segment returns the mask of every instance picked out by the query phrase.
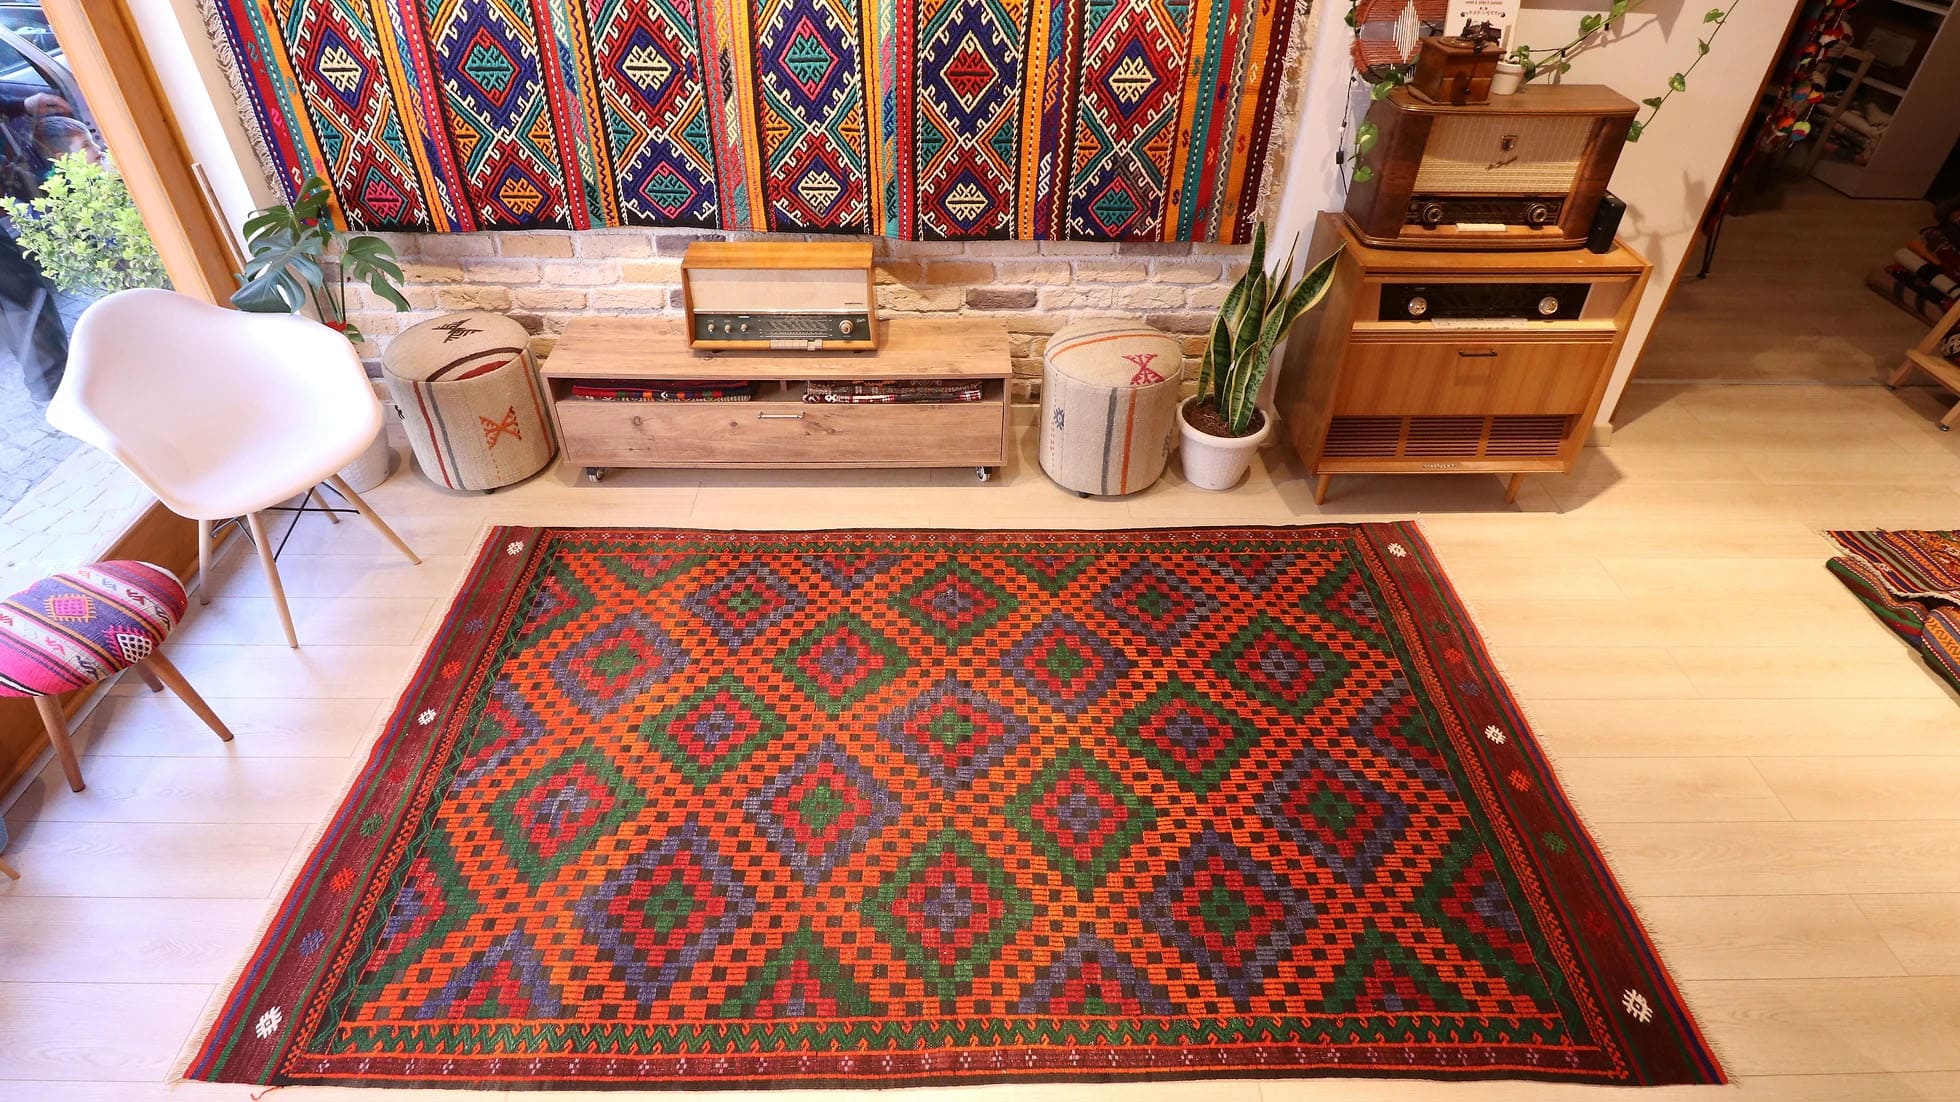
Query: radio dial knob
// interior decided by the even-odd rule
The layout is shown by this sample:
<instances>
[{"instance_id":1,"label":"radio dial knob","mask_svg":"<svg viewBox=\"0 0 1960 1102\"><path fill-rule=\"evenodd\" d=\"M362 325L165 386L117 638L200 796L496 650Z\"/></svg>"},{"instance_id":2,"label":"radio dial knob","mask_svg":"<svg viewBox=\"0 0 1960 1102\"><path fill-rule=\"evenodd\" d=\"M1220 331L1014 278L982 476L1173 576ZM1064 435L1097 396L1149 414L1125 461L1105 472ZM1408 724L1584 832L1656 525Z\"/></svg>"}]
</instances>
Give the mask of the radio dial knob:
<instances>
[{"instance_id":1,"label":"radio dial knob","mask_svg":"<svg viewBox=\"0 0 1960 1102\"><path fill-rule=\"evenodd\" d=\"M1543 227L1553 222L1553 212L1550 205L1542 202L1533 202L1526 207L1525 214L1525 223L1532 227Z\"/></svg>"},{"instance_id":2,"label":"radio dial knob","mask_svg":"<svg viewBox=\"0 0 1960 1102\"><path fill-rule=\"evenodd\" d=\"M1406 309L1409 316L1419 318L1425 316L1429 310L1429 303L1425 297L1418 295L1410 298L1407 303Z\"/></svg>"},{"instance_id":3,"label":"radio dial knob","mask_svg":"<svg viewBox=\"0 0 1960 1102\"><path fill-rule=\"evenodd\" d=\"M1537 302L1537 311L1541 316L1550 317L1556 314L1560 308L1560 301L1556 296L1546 295Z\"/></svg>"},{"instance_id":4,"label":"radio dial knob","mask_svg":"<svg viewBox=\"0 0 1960 1102\"><path fill-rule=\"evenodd\" d=\"M839 320L838 327L839 332L844 335L849 335L853 332L855 327L853 321L847 318Z\"/></svg>"},{"instance_id":5,"label":"radio dial knob","mask_svg":"<svg viewBox=\"0 0 1960 1102\"><path fill-rule=\"evenodd\" d=\"M740 325L740 331L745 333L749 331L750 327L747 322L742 322Z\"/></svg>"},{"instance_id":6,"label":"radio dial knob","mask_svg":"<svg viewBox=\"0 0 1960 1102\"><path fill-rule=\"evenodd\" d=\"M1445 212L1443 204L1434 202L1428 202L1421 205L1418 210L1418 218L1421 224L1426 227L1434 227L1440 225L1444 218Z\"/></svg>"}]
</instances>

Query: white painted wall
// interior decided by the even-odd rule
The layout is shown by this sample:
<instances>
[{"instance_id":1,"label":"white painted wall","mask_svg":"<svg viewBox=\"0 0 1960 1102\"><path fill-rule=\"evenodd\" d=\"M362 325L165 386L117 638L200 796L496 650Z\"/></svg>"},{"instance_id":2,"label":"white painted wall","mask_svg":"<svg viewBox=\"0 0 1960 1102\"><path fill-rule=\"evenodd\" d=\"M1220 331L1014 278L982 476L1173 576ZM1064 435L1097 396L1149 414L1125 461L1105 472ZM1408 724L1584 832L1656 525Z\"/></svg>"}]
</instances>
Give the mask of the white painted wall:
<instances>
[{"instance_id":1,"label":"white painted wall","mask_svg":"<svg viewBox=\"0 0 1960 1102\"><path fill-rule=\"evenodd\" d=\"M1629 204L1621 236L1655 266L1654 278L1637 314L1597 420L1607 424L1678 271L1699 263L1691 248L1701 213L1719 180L1736 137L1754 107L1755 94L1780 45L1798 0L1742 0L1684 92L1675 94L1639 142L1626 146L1610 188ZM1635 101L1664 92L1667 78L1695 60L1698 40L1710 29L1701 18L1721 0L1651 0L1626 18L1603 45L1575 57L1568 82L1607 84ZM1290 233L1310 224L1317 210L1338 209L1345 199L1332 153L1341 121L1339 111L1348 76L1348 30L1340 18L1323 19L1308 84L1317 106L1303 127L1275 225ZM1605 0L1525 0L1515 40L1548 49L1570 40L1582 15L1605 9ZM1324 8L1340 0L1319 0Z\"/></svg>"}]
</instances>

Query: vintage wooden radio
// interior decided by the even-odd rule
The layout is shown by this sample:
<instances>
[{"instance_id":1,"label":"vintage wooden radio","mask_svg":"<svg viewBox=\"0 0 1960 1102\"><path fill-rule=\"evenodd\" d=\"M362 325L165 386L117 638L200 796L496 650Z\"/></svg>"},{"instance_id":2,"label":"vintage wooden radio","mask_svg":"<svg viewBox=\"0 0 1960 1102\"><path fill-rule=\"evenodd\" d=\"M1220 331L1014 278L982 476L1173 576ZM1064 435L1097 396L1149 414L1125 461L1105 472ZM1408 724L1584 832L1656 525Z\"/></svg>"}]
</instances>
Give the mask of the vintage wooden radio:
<instances>
[{"instance_id":1,"label":"vintage wooden radio","mask_svg":"<svg viewBox=\"0 0 1960 1102\"><path fill-rule=\"evenodd\" d=\"M1368 117L1378 129L1378 141L1362 159L1373 175L1351 186L1345 210L1359 240L1378 247L1465 249L1551 249L1583 246L1638 107L1603 85L1529 85L1513 95L1492 97L1488 103L1458 106L1423 102L1401 87L1372 105Z\"/></svg>"},{"instance_id":2,"label":"vintage wooden radio","mask_svg":"<svg viewBox=\"0 0 1960 1102\"><path fill-rule=\"evenodd\" d=\"M869 350L879 347L870 243L695 242L689 246L681 263L685 326L690 348L707 351L754 349L797 350Z\"/></svg>"}]
</instances>

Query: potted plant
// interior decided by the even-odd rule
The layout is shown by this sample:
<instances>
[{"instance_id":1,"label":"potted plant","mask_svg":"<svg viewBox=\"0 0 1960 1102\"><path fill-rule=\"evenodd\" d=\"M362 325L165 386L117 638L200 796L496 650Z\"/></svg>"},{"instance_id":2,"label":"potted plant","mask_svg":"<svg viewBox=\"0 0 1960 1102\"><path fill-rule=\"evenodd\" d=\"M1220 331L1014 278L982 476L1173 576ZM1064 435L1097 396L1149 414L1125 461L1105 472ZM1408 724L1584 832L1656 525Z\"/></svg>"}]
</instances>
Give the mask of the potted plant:
<instances>
[{"instance_id":1,"label":"potted plant","mask_svg":"<svg viewBox=\"0 0 1960 1102\"><path fill-rule=\"evenodd\" d=\"M1225 490L1235 485L1247 470L1254 452L1270 432L1273 417L1258 406L1259 394L1269 371L1273 350L1298 318L1318 304L1328 291L1339 250L1317 263L1297 284L1291 282L1292 254L1274 272L1265 271L1265 227L1256 228L1248 269L1230 289L1213 325L1200 368L1196 394L1179 405L1183 473L1190 483L1208 490Z\"/></svg>"},{"instance_id":2,"label":"potted plant","mask_svg":"<svg viewBox=\"0 0 1960 1102\"><path fill-rule=\"evenodd\" d=\"M399 286L404 276L391 245L376 236L343 234L333 223L326 184L317 174L305 180L293 202L254 211L243 227L250 256L230 301L242 311L267 313L315 311L320 321L357 344L365 338L346 317L348 280L362 283L400 312L409 306ZM358 492L371 488L387 478L389 455L385 431L341 475ZM331 280L326 258L335 253Z\"/></svg>"},{"instance_id":3,"label":"potted plant","mask_svg":"<svg viewBox=\"0 0 1960 1102\"><path fill-rule=\"evenodd\" d=\"M52 283L64 293L94 297L136 287L164 287L167 283L164 268L125 184L111 164L75 152L55 159L37 197L27 200L0 196L0 209L13 221L17 242Z\"/></svg>"}]
</instances>

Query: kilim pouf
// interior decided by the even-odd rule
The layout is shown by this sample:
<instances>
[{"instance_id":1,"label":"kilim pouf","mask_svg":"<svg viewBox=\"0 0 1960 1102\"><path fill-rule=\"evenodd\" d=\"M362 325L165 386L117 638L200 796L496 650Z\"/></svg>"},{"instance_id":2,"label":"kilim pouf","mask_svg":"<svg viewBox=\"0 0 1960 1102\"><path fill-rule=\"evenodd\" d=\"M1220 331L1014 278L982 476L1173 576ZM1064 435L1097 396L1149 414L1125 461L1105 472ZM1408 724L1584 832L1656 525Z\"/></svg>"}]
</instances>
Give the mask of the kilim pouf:
<instances>
[{"instance_id":1,"label":"kilim pouf","mask_svg":"<svg viewBox=\"0 0 1960 1102\"><path fill-rule=\"evenodd\" d=\"M478 1088L747 1088L1303 1075L1533 1078L1604 1084L1719 1083L1722 1075L1414 525L1063 532L855 531L775 532L499 528L491 534L356 782L305 862L188 1069L189 1077L241 1083Z\"/></svg>"},{"instance_id":2,"label":"kilim pouf","mask_svg":"<svg viewBox=\"0 0 1960 1102\"><path fill-rule=\"evenodd\" d=\"M1082 494L1119 495L1141 491L1155 482L1164 470L1173 438L1183 355L1177 339L1146 326L1118 321L1085 321L1066 326L1049 339L1044 354L1039 456L1044 471L1059 485Z\"/></svg>"},{"instance_id":3,"label":"kilim pouf","mask_svg":"<svg viewBox=\"0 0 1960 1102\"><path fill-rule=\"evenodd\" d=\"M523 326L506 316L485 312L455 313L415 325L392 340L384 352L383 371L419 463L426 476L451 489L489 490L527 479L550 462L556 450L540 377L529 350L529 337Z\"/></svg>"}]
</instances>

